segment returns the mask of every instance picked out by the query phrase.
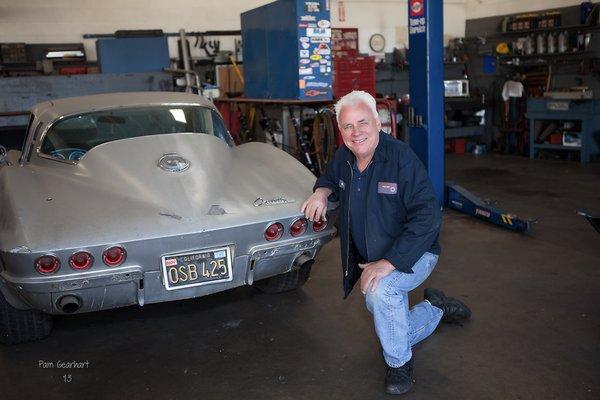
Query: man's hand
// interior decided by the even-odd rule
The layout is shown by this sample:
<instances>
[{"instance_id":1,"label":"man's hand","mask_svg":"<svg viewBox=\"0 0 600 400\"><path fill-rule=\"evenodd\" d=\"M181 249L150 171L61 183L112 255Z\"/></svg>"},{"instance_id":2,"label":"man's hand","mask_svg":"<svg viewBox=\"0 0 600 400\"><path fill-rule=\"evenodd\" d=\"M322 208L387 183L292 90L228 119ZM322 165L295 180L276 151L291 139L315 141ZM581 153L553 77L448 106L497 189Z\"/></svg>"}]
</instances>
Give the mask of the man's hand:
<instances>
[{"instance_id":1,"label":"man's hand","mask_svg":"<svg viewBox=\"0 0 600 400\"><path fill-rule=\"evenodd\" d=\"M301 212L304 213L305 217L311 221L326 221L326 214L327 210L328 196L332 193L331 189L327 188L317 188L313 194L303 203L300 209Z\"/></svg>"},{"instance_id":2,"label":"man's hand","mask_svg":"<svg viewBox=\"0 0 600 400\"><path fill-rule=\"evenodd\" d=\"M380 279L385 277L395 270L395 268L387 259L382 259L377 261L363 264L359 264L359 266L363 271L361 276L360 285L360 291L365 295L370 286L371 292L375 292L379 283Z\"/></svg>"}]
</instances>

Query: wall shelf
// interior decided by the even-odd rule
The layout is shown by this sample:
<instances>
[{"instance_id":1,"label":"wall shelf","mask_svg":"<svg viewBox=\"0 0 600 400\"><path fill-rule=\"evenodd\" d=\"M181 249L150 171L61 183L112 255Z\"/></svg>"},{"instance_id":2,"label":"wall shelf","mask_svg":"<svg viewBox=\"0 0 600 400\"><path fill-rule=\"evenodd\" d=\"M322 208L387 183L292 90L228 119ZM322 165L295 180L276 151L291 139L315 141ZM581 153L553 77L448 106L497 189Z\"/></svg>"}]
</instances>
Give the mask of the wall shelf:
<instances>
[{"instance_id":1,"label":"wall shelf","mask_svg":"<svg viewBox=\"0 0 600 400\"><path fill-rule=\"evenodd\" d=\"M600 30L600 25L572 25L568 26L564 26L544 28L540 28L527 30L517 31L498 32L486 36L486 38L491 39L501 38L505 36L521 36L531 34L552 32L563 31L576 31L587 32Z\"/></svg>"}]
</instances>

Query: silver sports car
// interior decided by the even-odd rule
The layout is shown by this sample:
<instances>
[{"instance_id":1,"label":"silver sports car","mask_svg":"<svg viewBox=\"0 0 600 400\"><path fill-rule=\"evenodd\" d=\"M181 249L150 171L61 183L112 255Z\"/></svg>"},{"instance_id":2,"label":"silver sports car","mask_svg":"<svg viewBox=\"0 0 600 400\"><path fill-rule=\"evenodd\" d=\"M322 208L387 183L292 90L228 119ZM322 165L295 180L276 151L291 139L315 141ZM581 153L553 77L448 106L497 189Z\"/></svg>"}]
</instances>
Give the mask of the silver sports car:
<instances>
[{"instance_id":1,"label":"silver sports car","mask_svg":"<svg viewBox=\"0 0 600 400\"><path fill-rule=\"evenodd\" d=\"M297 159L271 145L252 143L235 146L219 114L209 101L193 94L158 92L105 94L49 101L34 106L23 149L0 153L0 343L11 344L47 337L51 329L52 315L98 311L136 304L154 303L202 296L243 285L255 285L267 292L281 292L299 287L307 281L316 253L336 232L330 222L308 222L299 211L300 203L310 195L315 178Z\"/></svg>"}]
</instances>

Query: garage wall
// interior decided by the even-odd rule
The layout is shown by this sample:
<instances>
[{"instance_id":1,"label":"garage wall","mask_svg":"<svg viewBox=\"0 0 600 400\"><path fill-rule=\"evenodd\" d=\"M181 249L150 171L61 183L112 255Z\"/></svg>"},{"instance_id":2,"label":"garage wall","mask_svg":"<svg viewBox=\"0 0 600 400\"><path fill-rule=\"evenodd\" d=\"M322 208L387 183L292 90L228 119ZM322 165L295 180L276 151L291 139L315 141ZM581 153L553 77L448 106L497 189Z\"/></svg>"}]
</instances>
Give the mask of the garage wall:
<instances>
[{"instance_id":1,"label":"garage wall","mask_svg":"<svg viewBox=\"0 0 600 400\"><path fill-rule=\"evenodd\" d=\"M162 29L166 32L176 32L181 28L191 31L222 30L240 30L240 13L270 2L269 0L108 0L22 0L16 1L0 0L0 41L5 42L47 43L84 42L89 60L96 60L95 41L82 39L83 33L112 33L119 29ZM233 37L222 37L222 50L233 50ZM176 37L170 45L171 55L176 56ZM195 49L197 57L201 54L200 50Z\"/></svg>"},{"instance_id":2,"label":"garage wall","mask_svg":"<svg viewBox=\"0 0 600 400\"><path fill-rule=\"evenodd\" d=\"M0 41L38 43L84 42L89 59L96 60L94 40L82 40L83 33L111 33L119 29L162 29L167 32L176 32L181 28L191 31L222 30L240 29L240 13L267 3L272 0L116 0L22 0L16 1L0 0ZM368 40L373 33L382 33L386 39L386 51L391 51L395 47L402 47L407 45L407 0L344 0L346 18L344 22L339 21L339 0L330 0L333 27L359 27L360 52L369 52ZM577 1L553 0L444 0L444 23L445 39L464 36L466 19L577 4ZM221 37L221 50L234 50L233 37ZM174 37L170 46L172 58L176 56L176 46ZM200 49L193 49L193 56L203 55Z\"/></svg>"},{"instance_id":3,"label":"garage wall","mask_svg":"<svg viewBox=\"0 0 600 400\"><path fill-rule=\"evenodd\" d=\"M270 0L110 0L22 0L16 1L0 0L0 42L49 43L84 42L89 59L96 60L94 40L82 40L83 33L111 33L119 29L162 29L167 32L176 32L181 28L191 31L222 30L240 29L240 13L270 2ZM407 0L345 0L346 22L338 22L338 0L330 0L333 26L359 28L360 51L368 52L368 39L374 33L382 33L386 39L386 51L391 51L393 47L398 47L407 42ZM445 31L452 37L464 35L465 23L465 5L467 0L445 0ZM233 50L233 37L221 37L222 50ZM176 57L176 39L172 39L171 55ZM199 49L193 49L193 56L204 55Z\"/></svg>"},{"instance_id":4,"label":"garage wall","mask_svg":"<svg viewBox=\"0 0 600 400\"><path fill-rule=\"evenodd\" d=\"M577 5L582 1L572 0L527 0L523 1L505 0L466 0L466 19L472 19L493 16L518 13L564 7L568 6Z\"/></svg>"}]
</instances>

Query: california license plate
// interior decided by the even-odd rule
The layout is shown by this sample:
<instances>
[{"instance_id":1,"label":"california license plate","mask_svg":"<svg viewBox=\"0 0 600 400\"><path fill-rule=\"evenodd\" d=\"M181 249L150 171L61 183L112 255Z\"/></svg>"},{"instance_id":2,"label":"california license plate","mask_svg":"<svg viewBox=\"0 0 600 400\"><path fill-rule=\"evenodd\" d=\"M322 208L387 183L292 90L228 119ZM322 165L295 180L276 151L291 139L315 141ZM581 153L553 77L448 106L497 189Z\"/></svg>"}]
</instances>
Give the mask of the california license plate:
<instances>
[{"instance_id":1,"label":"california license plate","mask_svg":"<svg viewBox=\"0 0 600 400\"><path fill-rule=\"evenodd\" d=\"M229 247L216 248L193 252L162 256L162 263L165 288L169 290L181 289L183 288L228 281L232 281L231 260L231 251Z\"/></svg>"}]
</instances>

